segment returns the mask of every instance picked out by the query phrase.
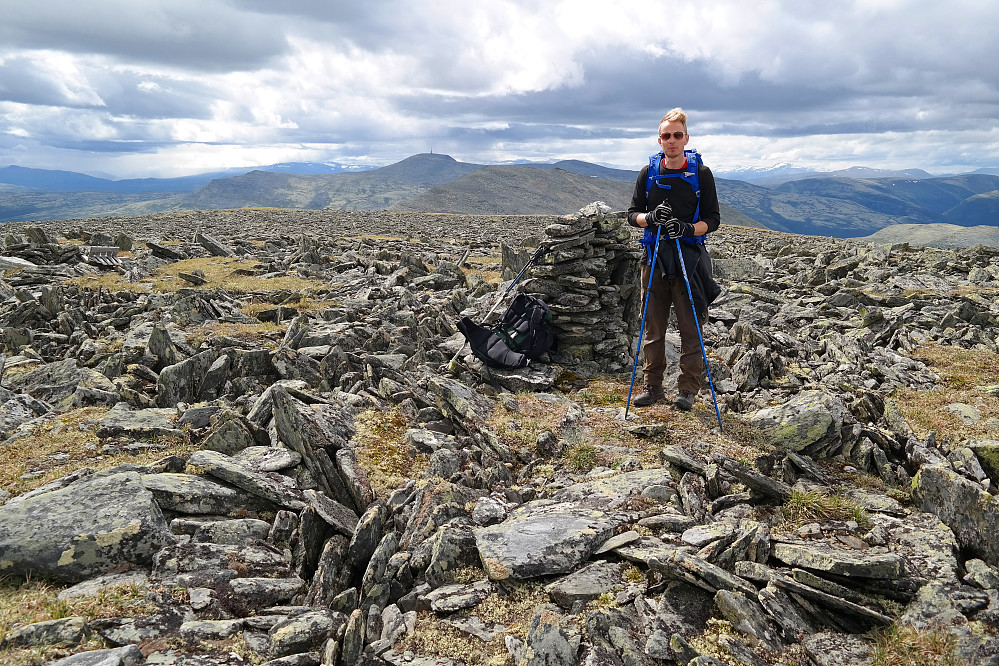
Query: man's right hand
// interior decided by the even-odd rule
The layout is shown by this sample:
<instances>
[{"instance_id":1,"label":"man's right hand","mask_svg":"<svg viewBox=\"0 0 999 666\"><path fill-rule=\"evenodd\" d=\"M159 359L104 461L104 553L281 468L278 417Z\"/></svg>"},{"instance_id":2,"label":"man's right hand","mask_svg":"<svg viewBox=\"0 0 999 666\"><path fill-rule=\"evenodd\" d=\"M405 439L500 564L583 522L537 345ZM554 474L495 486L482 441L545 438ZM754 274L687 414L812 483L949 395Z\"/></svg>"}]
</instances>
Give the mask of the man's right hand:
<instances>
[{"instance_id":1,"label":"man's right hand","mask_svg":"<svg viewBox=\"0 0 999 666\"><path fill-rule=\"evenodd\" d=\"M672 211L670 207L663 203L661 203L653 210L645 214L646 227L653 231L658 226L664 224L671 215Z\"/></svg>"}]
</instances>

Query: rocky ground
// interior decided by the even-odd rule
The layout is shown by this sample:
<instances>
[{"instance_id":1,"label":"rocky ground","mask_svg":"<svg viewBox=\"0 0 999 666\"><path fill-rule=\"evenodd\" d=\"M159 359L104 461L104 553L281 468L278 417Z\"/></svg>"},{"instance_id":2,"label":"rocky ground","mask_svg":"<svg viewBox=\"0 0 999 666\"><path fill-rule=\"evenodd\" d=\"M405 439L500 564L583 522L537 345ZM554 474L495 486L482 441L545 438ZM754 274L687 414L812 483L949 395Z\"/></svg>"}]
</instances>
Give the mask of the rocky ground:
<instances>
[{"instance_id":1,"label":"rocky ground","mask_svg":"<svg viewBox=\"0 0 999 666\"><path fill-rule=\"evenodd\" d=\"M497 283L518 271L525 254L509 250L555 237L573 241L524 280L545 287L562 331L577 331L591 314L616 301L634 319L634 287L612 279L635 269L620 218L591 206L572 218L426 215L316 211L229 211L7 226L0 284L0 441L7 464L0 476L0 659L13 664L312 664L517 665L999 663L999 504L999 388L996 384L999 248L940 250L845 242L728 226L710 239L715 273L724 290L705 329L722 428L706 387L692 413L678 413L663 404L624 411L630 374L598 351L634 327L583 336L526 370L488 373L462 346L453 324L463 314L479 321L498 299Z\"/></svg>"}]
</instances>

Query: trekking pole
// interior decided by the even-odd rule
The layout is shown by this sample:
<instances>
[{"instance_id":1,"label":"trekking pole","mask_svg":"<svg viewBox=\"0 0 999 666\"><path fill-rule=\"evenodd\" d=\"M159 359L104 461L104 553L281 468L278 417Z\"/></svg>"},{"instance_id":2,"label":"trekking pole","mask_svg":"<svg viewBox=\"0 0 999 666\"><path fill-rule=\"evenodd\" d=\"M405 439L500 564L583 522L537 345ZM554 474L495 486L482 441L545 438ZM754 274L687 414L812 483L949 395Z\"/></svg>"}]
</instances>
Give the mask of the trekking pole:
<instances>
[{"instance_id":1,"label":"trekking pole","mask_svg":"<svg viewBox=\"0 0 999 666\"><path fill-rule=\"evenodd\" d=\"M544 255L549 250L548 243L541 243L519 273L504 291L488 313L484 317L483 321L487 320L510 292L533 263ZM467 343L467 338L447 365L449 371L453 372L458 358Z\"/></svg>"},{"instance_id":2,"label":"trekking pole","mask_svg":"<svg viewBox=\"0 0 999 666\"><path fill-rule=\"evenodd\" d=\"M654 250L650 259L650 275L643 307L639 339L639 347L641 346L644 330L646 314L650 295L651 295L651 286L654 274L661 230L661 227L657 226L657 229ZM635 358L624 418L627 420L628 413L630 409L632 394L636 376L638 357L638 349L636 349Z\"/></svg>"},{"instance_id":3,"label":"trekking pole","mask_svg":"<svg viewBox=\"0 0 999 666\"><path fill-rule=\"evenodd\" d=\"M679 239L675 239L676 247L686 288L694 317L706 372L708 377L717 418L719 425L719 429L721 432L723 428L710 370L701 332L701 328L698 319L686 270Z\"/></svg>"}]
</instances>

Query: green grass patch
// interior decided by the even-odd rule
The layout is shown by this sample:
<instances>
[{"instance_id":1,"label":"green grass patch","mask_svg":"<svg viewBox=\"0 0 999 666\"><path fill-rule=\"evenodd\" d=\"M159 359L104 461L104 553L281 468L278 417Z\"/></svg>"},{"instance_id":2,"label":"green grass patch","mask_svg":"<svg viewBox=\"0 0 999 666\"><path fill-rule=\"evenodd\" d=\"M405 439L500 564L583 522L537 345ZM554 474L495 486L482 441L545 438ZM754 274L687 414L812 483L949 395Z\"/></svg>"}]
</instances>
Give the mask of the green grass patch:
<instances>
[{"instance_id":1,"label":"green grass patch","mask_svg":"<svg viewBox=\"0 0 999 666\"><path fill-rule=\"evenodd\" d=\"M589 471L598 464L598 452L596 447L588 443L577 443L568 449L564 457L564 461L569 468L578 472L585 472Z\"/></svg>"},{"instance_id":2,"label":"green grass patch","mask_svg":"<svg viewBox=\"0 0 999 666\"><path fill-rule=\"evenodd\" d=\"M870 525L870 517L861 505L851 499L815 490L805 492L793 491L790 498L779 510L778 523L774 528L779 531L788 531L812 522L828 520L855 521L861 526Z\"/></svg>"}]
</instances>

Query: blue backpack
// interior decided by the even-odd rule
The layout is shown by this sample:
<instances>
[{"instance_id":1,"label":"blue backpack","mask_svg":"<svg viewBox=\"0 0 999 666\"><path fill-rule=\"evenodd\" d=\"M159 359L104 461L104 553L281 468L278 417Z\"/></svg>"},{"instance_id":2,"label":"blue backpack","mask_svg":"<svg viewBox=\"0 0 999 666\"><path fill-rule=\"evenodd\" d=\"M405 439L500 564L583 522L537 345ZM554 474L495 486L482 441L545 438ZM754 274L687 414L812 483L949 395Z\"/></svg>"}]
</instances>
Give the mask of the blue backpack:
<instances>
[{"instance_id":1,"label":"blue backpack","mask_svg":"<svg viewBox=\"0 0 999 666\"><path fill-rule=\"evenodd\" d=\"M649 165L646 183L646 196L648 197L654 185L663 189L671 189L671 185L665 185L662 181L671 178L679 178L691 185L695 193L697 200L693 222L700 220L699 211L701 192L699 185L698 171L702 161L699 153L695 150L684 150L687 167L683 172L674 174L659 174L659 166L664 158L663 151L649 157ZM699 236L679 238L683 241L705 245L708 234ZM655 234L646 228L645 236L642 240L642 244L651 247L655 242Z\"/></svg>"}]
</instances>

